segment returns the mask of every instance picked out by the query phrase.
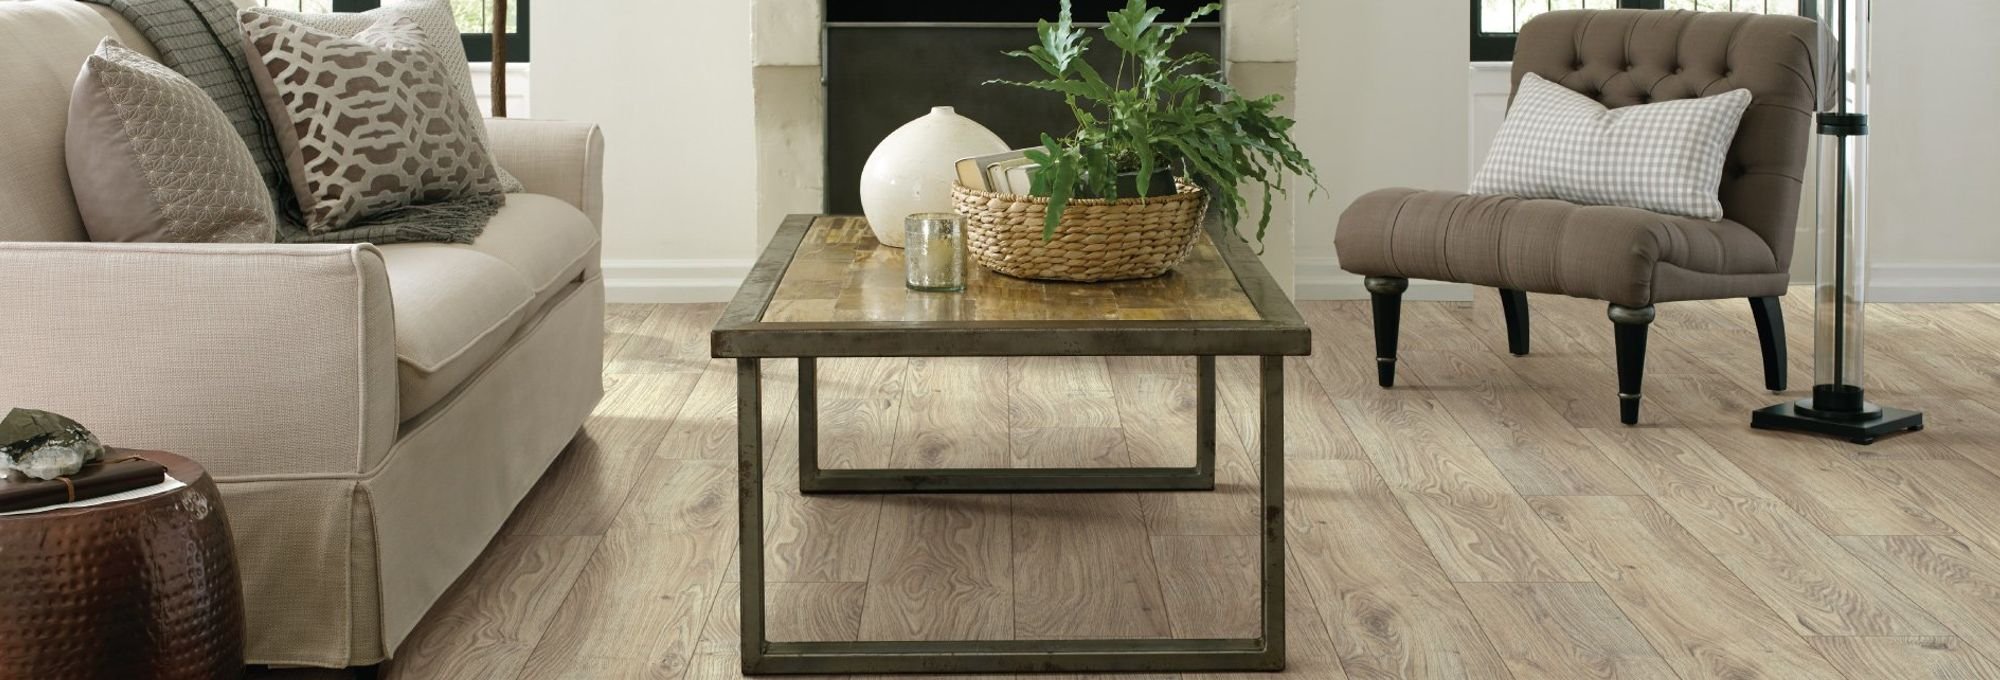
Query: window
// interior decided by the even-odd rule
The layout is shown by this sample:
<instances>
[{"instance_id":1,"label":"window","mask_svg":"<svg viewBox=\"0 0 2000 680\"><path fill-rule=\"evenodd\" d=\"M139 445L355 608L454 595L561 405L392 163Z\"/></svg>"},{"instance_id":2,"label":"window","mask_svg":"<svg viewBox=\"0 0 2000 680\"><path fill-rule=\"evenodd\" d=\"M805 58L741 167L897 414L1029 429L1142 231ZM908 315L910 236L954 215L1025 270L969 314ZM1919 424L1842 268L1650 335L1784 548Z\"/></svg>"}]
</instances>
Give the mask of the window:
<instances>
[{"instance_id":1,"label":"window","mask_svg":"<svg viewBox=\"0 0 2000 680\"><path fill-rule=\"evenodd\" d=\"M449 0L465 47L468 60L474 62L490 61L493 41L491 30L491 0ZM510 62L526 62L529 58L529 0L507 0L508 14L507 55ZM379 7L382 0L258 0L265 6L300 12L359 12Z\"/></svg>"},{"instance_id":2,"label":"window","mask_svg":"<svg viewBox=\"0 0 2000 680\"><path fill-rule=\"evenodd\" d=\"M1471 57L1473 61L1510 61L1513 55L1515 35L1520 27L1535 16L1548 11L1571 9L1608 9L1613 8L1751 12L1763 14L1811 15L1811 0L1472 0Z\"/></svg>"}]
</instances>

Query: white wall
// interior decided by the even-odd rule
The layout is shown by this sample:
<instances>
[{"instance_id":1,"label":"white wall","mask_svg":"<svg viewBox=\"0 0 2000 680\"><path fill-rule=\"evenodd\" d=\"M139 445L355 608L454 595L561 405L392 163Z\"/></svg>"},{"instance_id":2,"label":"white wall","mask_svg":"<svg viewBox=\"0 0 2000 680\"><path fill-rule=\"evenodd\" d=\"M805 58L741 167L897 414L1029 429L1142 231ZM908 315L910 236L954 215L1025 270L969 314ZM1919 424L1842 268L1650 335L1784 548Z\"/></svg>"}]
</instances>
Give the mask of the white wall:
<instances>
[{"instance_id":1,"label":"white wall","mask_svg":"<svg viewBox=\"0 0 2000 680\"><path fill-rule=\"evenodd\" d=\"M1872 301L2000 301L2000 42L1993 39L1992 28L2000 23L2000 3L1987 0L1882 0L1875 3L1870 152L1872 157L1869 233Z\"/></svg>"},{"instance_id":2,"label":"white wall","mask_svg":"<svg viewBox=\"0 0 2000 680\"><path fill-rule=\"evenodd\" d=\"M1298 208L1299 297L1310 299L1364 297L1359 278L1339 270L1333 247L1334 229L1341 211L1357 196L1374 189L1402 186L1461 190L1469 185L1468 165L1470 102L1468 95L1469 3L1459 0L1336 1L1311 0L1301 3L1298 103L1298 139L1318 168L1326 190ZM1466 287L1413 283L1412 297L1463 299L1471 292Z\"/></svg>"},{"instance_id":3,"label":"white wall","mask_svg":"<svg viewBox=\"0 0 2000 680\"><path fill-rule=\"evenodd\" d=\"M748 4L739 0L563 0L534 6L535 45L530 102L537 118L591 121L603 126L606 142L605 270L614 301L690 299L676 296L676 286L684 286L710 300L717 285L733 288L757 253L756 183ZM671 275L673 286L655 285Z\"/></svg>"},{"instance_id":4,"label":"white wall","mask_svg":"<svg viewBox=\"0 0 2000 680\"><path fill-rule=\"evenodd\" d=\"M718 300L746 270L760 248L749 3L693 0L567 0L557 7L538 7L531 104L536 117L596 121L607 133L606 269L615 300ZM1331 238L1341 210L1362 192L1383 187L1463 188L1469 184L1476 138L1489 136L1500 112L1490 93L1480 96L1467 52L1468 4L1462 0L1304 1L1298 9L1297 138L1320 169L1326 190L1296 206L1295 255L1300 298L1363 297L1358 278L1339 271ZM1975 0L1877 3L1871 243L1875 300L2000 300L2000 128L2000 44L1985 35L2000 19L2000 3ZM1462 300L1472 292L1462 286L1417 286L1412 295Z\"/></svg>"}]
</instances>

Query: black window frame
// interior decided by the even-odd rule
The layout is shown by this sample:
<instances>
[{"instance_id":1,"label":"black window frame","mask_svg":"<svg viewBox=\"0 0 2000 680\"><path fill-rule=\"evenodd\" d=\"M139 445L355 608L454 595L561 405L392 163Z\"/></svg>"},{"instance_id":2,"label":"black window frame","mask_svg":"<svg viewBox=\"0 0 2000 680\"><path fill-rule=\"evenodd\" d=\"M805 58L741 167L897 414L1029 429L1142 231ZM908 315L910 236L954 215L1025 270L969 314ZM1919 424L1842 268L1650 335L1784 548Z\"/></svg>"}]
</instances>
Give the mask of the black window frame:
<instances>
[{"instance_id":1,"label":"black window frame","mask_svg":"<svg viewBox=\"0 0 2000 680\"><path fill-rule=\"evenodd\" d=\"M1471 12L1471 36L1470 51L1471 62L1507 62L1513 60L1517 33L1489 33L1482 30L1482 17L1483 9L1481 0L1470 0ZM1658 10L1665 9L1666 0L1617 0L1617 7L1621 9L1647 9ZM1799 0L1799 14L1810 18L1817 16L1816 3L1812 0Z\"/></svg>"},{"instance_id":2,"label":"black window frame","mask_svg":"<svg viewBox=\"0 0 2000 680\"><path fill-rule=\"evenodd\" d=\"M509 63L524 63L530 60L530 0L516 0L512 18L516 30L507 34L507 54ZM468 62L490 62L493 42L492 32L460 33ZM360 12L378 8L382 0L332 0L332 9L337 12Z\"/></svg>"}]
</instances>

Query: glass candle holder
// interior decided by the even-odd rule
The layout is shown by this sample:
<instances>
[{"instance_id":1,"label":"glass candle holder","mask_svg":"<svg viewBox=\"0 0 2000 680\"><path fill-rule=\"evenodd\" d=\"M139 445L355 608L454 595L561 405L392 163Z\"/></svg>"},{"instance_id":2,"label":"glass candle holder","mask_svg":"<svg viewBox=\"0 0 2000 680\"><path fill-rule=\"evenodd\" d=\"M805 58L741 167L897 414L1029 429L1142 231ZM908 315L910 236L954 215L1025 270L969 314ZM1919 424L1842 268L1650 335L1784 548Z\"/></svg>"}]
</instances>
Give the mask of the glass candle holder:
<instances>
[{"instance_id":1,"label":"glass candle holder","mask_svg":"<svg viewBox=\"0 0 2000 680\"><path fill-rule=\"evenodd\" d=\"M904 251L907 286L912 290L936 292L959 292L965 289L967 247L962 218L955 213L917 213L906 217Z\"/></svg>"}]
</instances>

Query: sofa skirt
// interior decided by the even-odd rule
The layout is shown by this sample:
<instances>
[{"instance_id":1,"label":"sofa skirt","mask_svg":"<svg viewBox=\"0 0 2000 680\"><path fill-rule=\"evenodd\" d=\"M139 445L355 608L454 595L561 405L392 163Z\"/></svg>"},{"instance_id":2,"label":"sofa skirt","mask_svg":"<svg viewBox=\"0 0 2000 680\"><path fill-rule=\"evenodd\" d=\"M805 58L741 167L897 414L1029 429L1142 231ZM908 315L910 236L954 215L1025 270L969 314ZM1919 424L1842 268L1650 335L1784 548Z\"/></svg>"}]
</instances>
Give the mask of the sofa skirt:
<instances>
[{"instance_id":1,"label":"sofa skirt","mask_svg":"<svg viewBox=\"0 0 2000 680\"><path fill-rule=\"evenodd\" d=\"M438 405L402 425L397 442L377 468L363 475L236 478L219 480L238 544L248 618L247 660L254 664L335 668L376 664L390 657L435 602L480 555L514 509L581 428L602 395L604 292L601 276L574 283L517 333L509 347Z\"/></svg>"}]
</instances>

